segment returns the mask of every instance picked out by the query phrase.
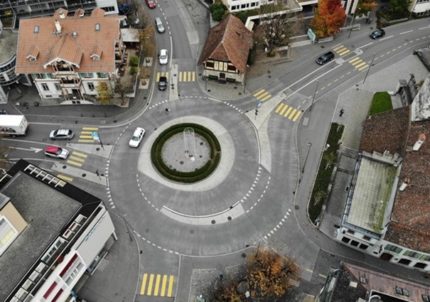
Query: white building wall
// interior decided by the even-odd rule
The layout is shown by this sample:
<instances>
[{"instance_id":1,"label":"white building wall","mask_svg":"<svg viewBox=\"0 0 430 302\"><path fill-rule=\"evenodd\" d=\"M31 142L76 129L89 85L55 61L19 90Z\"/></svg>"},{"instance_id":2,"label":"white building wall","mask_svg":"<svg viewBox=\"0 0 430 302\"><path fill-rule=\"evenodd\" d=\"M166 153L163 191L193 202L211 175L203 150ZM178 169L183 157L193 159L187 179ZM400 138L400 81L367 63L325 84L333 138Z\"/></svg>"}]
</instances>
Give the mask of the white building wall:
<instances>
[{"instance_id":1,"label":"white building wall","mask_svg":"<svg viewBox=\"0 0 430 302\"><path fill-rule=\"evenodd\" d=\"M223 4L226 6L230 13L231 12L235 12L254 9L257 9L262 5L275 3L277 1L273 0L222 0Z\"/></svg>"},{"instance_id":2,"label":"white building wall","mask_svg":"<svg viewBox=\"0 0 430 302\"><path fill-rule=\"evenodd\" d=\"M106 12L106 14L118 14L118 8L117 1L115 0L96 0L97 7L104 9Z\"/></svg>"},{"instance_id":3,"label":"white building wall","mask_svg":"<svg viewBox=\"0 0 430 302\"><path fill-rule=\"evenodd\" d=\"M57 90L55 83L59 84L59 81L54 79L39 79L34 81L34 83L42 99L45 98L61 98L62 96L61 90ZM45 83L46 84L48 88L48 90L43 89Z\"/></svg>"}]
</instances>

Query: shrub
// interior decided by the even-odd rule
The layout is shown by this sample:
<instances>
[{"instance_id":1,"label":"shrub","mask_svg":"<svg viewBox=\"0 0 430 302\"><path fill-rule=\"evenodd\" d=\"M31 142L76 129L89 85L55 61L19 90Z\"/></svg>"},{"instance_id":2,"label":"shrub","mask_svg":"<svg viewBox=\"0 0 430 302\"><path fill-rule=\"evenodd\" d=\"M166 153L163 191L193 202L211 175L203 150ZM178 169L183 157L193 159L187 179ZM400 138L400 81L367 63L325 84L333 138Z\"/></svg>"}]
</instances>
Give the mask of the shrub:
<instances>
[{"instance_id":1,"label":"shrub","mask_svg":"<svg viewBox=\"0 0 430 302\"><path fill-rule=\"evenodd\" d=\"M139 58L136 56L131 56L129 61L129 65L133 67L137 67L139 63Z\"/></svg>"},{"instance_id":2,"label":"shrub","mask_svg":"<svg viewBox=\"0 0 430 302\"><path fill-rule=\"evenodd\" d=\"M210 6L210 10L212 17L214 21L221 21L223 18L227 10L226 6L222 3L220 2L216 2Z\"/></svg>"},{"instance_id":3,"label":"shrub","mask_svg":"<svg viewBox=\"0 0 430 302\"><path fill-rule=\"evenodd\" d=\"M133 75L137 74L137 69L138 71L137 67L133 66L132 66L129 71L130 76L131 75Z\"/></svg>"}]
</instances>

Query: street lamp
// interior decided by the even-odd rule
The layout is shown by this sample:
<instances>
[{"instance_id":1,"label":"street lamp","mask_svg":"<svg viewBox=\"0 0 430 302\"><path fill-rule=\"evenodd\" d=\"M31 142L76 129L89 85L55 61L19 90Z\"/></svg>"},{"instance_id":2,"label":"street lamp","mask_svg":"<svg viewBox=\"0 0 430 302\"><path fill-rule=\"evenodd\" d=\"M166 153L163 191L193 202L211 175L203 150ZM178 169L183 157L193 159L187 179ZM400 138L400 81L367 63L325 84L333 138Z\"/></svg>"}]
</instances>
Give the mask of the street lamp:
<instances>
[{"instance_id":1,"label":"street lamp","mask_svg":"<svg viewBox=\"0 0 430 302\"><path fill-rule=\"evenodd\" d=\"M308 157L310 152L310 147L311 149L312 144L313 143L309 142L307 143L308 147L306 155L302 169L302 175L304 172L305 168Z\"/></svg>"},{"instance_id":2,"label":"street lamp","mask_svg":"<svg viewBox=\"0 0 430 302\"><path fill-rule=\"evenodd\" d=\"M362 82L363 86L365 82L369 73L370 69L373 65L373 64L375 57L375 53L372 58L372 60L368 68L365 76L363 80L363 84Z\"/></svg>"}]
</instances>

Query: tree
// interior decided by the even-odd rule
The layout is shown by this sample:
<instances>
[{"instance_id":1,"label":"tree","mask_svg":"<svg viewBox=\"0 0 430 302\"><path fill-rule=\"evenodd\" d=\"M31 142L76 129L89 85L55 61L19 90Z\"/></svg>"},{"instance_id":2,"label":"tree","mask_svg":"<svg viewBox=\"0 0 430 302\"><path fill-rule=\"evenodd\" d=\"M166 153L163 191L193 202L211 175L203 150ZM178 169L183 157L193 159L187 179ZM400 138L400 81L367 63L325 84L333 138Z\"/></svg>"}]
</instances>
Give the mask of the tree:
<instances>
[{"instance_id":1,"label":"tree","mask_svg":"<svg viewBox=\"0 0 430 302\"><path fill-rule=\"evenodd\" d=\"M346 15L341 3L340 0L319 0L318 5L314 18L311 23L311 26L318 38L333 36L340 31L341 26L345 23Z\"/></svg>"},{"instance_id":2,"label":"tree","mask_svg":"<svg viewBox=\"0 0 430 302\"><path fill-rule=\"evenodd\" d=\"M391 19L397 19L404 18L409 16L409 0L390 0L388 5L386 9L386 12L390 18Z\"/></svg>"},{"instance_id":3,"label":"tree","mask_svg":"<svg viewBox=\"0 0 430 302\"><path fill-rule=\"evenodd\" d=\"M374 10L378 5L376 1L377 0L359 0L355 14L355 15L360 16L366 15L370 12Z\"/></svg>"},{"instance_id":4,"label":"tree","mask_svg":"<svg viewBox=\"0 0 430 302\"><path fill-rule=\"evenodd\" d=\"M107 82L99 82L99 83L96 88L97 90L98 95L97 98L100 103L100 104L105 105L110 104L111 100L113 96L112 92Z\"/></svg>"},{"instance_id":5,"label":"tree","mask_svg":"<svg viewBox=\"0 0 430 302\"><path fill-rule=\"evenodd\" d=\"M155 31L153 25L149 25L140 31L139 38L140 42L140 46L143 52L144 56L149 57L153 57L155 53L155 42L154 35Z\"/></svg>"},{"instance_id":6,"label":"tree","mask_svg":"<svg viewBox=\"0 0 430 302\"><path fill-rule=\"evenodd\" d=\"M227 10L226 6L221 2L219 1L217 1L210 6L210 10L212 17L214 21L221 21L223 18Z\"/></svg>"}]
</instances>

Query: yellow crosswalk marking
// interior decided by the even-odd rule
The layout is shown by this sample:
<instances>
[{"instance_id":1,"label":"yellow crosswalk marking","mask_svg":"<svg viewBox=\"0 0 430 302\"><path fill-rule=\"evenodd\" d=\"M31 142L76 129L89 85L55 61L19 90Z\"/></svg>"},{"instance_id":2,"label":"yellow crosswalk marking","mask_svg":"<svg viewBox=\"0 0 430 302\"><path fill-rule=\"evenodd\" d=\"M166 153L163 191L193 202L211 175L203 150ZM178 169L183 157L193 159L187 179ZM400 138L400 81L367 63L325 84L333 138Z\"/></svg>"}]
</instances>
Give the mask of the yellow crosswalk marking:
<instances>
[{"instance_id":1,"label":"yellow crosswalk marking","mask_svg":"<svg viewBox=\"0 0 430 302\"><path fill-rule=\"evenodd\" d=\"M348 62L352 64L357 61L361 61L361 58L357 57L353 59Z\"/></svg>"},{"instance_id":2,"label":"yellow crosswalk marking","mask_svg":"<svg viewBox=\"0 0 430 302\"><path fill-rule=\"evenodd\" d=\"M292 119L293 122L297 121L297 120L300 116L301 115L301 111L298 110L296 114Z\"/></svg>"},{"instance_id":3,"label":"yellow crosswalk marking","mask_svg":"<svg viewBox=\"0 0 430 302\"><path fill-rule=\"evenodd\" d=\"M57 177L63 180L70 182L74 179L71 177L60 174L58 174Z\"/></svg>"},{"instance_id":4,"label":"yellow crosswalk marking","mask_svg":"<svg viewBox=\"0 0 430 302\"><path fill-rule=\"evenodd\" d=\"M173 296L173 292L174 276L172 275L170 275L169 279L169 283L168 288L167 297L171 297Z\"/></svg>"},{"instance_id":5,"label":"yellow crosswalk marking","mask_svg":"<svg viewBox=\"0 0 430 302\"><path fill-rule=\"evenodd\" d=\"M86 134L91 135L93 131L81 131L80 134Z\"/></svg>"},{"instance_id":6,"label":"yellow crosswalk marking","mask_svg":"<svg viewBox=\"0 0 430 302\"><path fill-rule=\"evenodd\" d=\"M92 136L90 135L80 135L79 138L84 139L92 139Z\"/></svg>"},{"instance_id":7,"label":"yellow crosswalk marking","mask_svg":"<svg viewBox=\"0 0 430 302\"><path fill-rule=\"evenodd\" d=\"M332 49L335 51L336 51L340 49L345 47L342 45L340 45Z\"/></svg>"},{"instance_id":8,"label":"yellow crosswalk marking","mask_svg":"<svg viewBox=\"0 0 430 302\"><path fill-rule=\"evenodd\" d=\"M144 273L143 277L140 291L140 295L144 295L145 293L146 285L148 274L146 273Z\"/></svg>"},{"instance_id":9,"label":"yellow crosswalk marking","mask_svg":"<svg viewBox=\"0 0 430 302\"><path fill-rule=\"evenodd\" d=\"M79 139L78 142L81 143L92 143L95 141L92 139Z\"/></svg>"},{"instance_id":10,"label":"yellow crosswalk marking","mask_svg":"<svg viewBox=\"0 0 430 302\"><path fill-rule=\"evenodd\" d=\"M83 127L82 130L93 131L95 131L99 129L96 127Z\"/></svg>"},{"instance_id":11,"label":"yellow crosswalk marking","mask_svg":"<svg viewBox=\"0 0 430 302\"><path fill-rule=\"evenodd\" d=\"M287 118L291 120L294 115L296 114L297 110L295 109L293 109L290 114L289 114Z\"/></svg>"},{"instance_id":12,"label":"yellow crosswalk marking","mask_svg":"<svg viewBox=\"0 0 430 302\"><path fill-rule=\"evenodd\" d=\"M260 95L260 94L264 94L265 93L265 89L262 89L258 91L253 94L257 99Z\"/></svg>"},{"instance_id":13,"label":"yellow crosswalk marking","mask_svg":"<svg viewBox=\"0 0 430 302\"><path fill-rule=\"evenodd\" d=\"M179 75L179 82L182 82L183 80L183 72L180 72Z\"/></svg>"},{"instance_id":14,"label":"yellow crosswalk marking","mask_svg":"<svg viewBox=\"0 0 430 302\"><path fill-rule=\"evenodd\" d=\"M356 69L359 70L357 71L361 71L364 70L368 68L368 67L367 63L366 65Z\"/></svg>"},{"instance_id":15,"label":"yellow crosswalk marking","mask_svg":"<svg viewBox=\"0 0 430 302\"><path fill-rule=\"evenodd\" d=\"M268 92L267 95L266 95L263 97L259 99L264 102L265 101L266 101L271 98L271 96Z\"/></svg>"},{"instance_id":16,"label":"yellow crosswalk marking","mask_svg":"<svg viewBox=\"0 0 430 302\"><path fill-rule=\"evenodd\" d=\"M161 276L157 274L155 283L154 292L154 296L158 296L160 282Z\"/></svg>"},{"instance_id":17,"label":"yellow crosswalk marking","mask_svg":"<svg viewBox=\"0 0 430 302\"><path fill-rule=\"evenodd\" d=\"M73 160L69 159L68 161L67 159L67 163L78 167L81 167L83 163L77 162Z\"/></svg>"},{"instance_id":18,"label":"yellow crosswalk marking","mask_svg":"<svg viewBox=\"0 0 430 302\"><path fill-rule=\"evenodd\" d=\"M285 105L284 103L280 103L277 107L275 111L275 113L279 113L280 111Z\"/></svg>"},{"instance_id":19,"label":"yellow crosswalk marking","mask_svg":"<svg viewBox=\"0 0 430 302\"><path fill-rule=\"evenodd\" d=\"M349 49L345 49L345 50L340 51L337 53L341 56L348 54L350 51Z\"/></svg>"},{"instance_id":20,"label":"yellow crosswalk marking","mask_svg":"<svg viewBox=\"0 0 430 302\"><path fill-rule=\"evenodd\" d=\"M161 290L160 296L163 297L165 296L165 293L167 281L167 275L163 275Z\"/></svg>"},{"instance_id":21,"label":"yellow crosswalk marking","mask_svg":"<svg viewBox=\"0 0 430 302\"><path fill-rule=\"evenodd\" d=\"M74 151L73 150L72 155L80 157L87 158L88 155L84 153L78 151Z\"/></svg>"},{"instance_id":22,"label":"yellow crosswalk marking","mask_svg":"<svg viewBox=\"0 0 430 302\"><path fill-rule=\"evenodd\" d=\"M73 152L72 154L69 158L69 160L70 160L83 163L83 161L84 163L86 158L78 157L80 156L75 156L75 155Z\"/></svg>"},{"instance_id":23,"label":"yellow crosswalk marking","mask_svg":"<svg viewBox=\"0 0 430 302\"><path fill-rule=\"evenodd\" d=\"M157 72L156 78L156 82L159 82L160 74L160 72Z\"/></svg>"},{"instance_id":24,"label":"yellow crosswalk marking","mask_svg":"<svg viewBox=\"0 0 430 302\"><path fill-rule=\"evenodd\" d=\"M287 117L288 115L291 111L292 110L294 109L291 107L290 106L286 112L282 114L284 117Z\"/></svg>"},{"instance_id":25,"label":"yellow crosswalk marking","mask_svg":"<svg viewBox=\"0 0 430 302\"><path fill-rule=\"evenodd\" d=\"M152 287L154 279L154 274L150 274L148 286L147 293L148 296L151 296L152 294Z\"/></svg>"},{"instance_id":26,"label":"yellow crosswalk marking","mask_svg":"<svg viewBox=\"0 0 430 302\"><path fill-rule=\"evenodd\" d=\"M195 72L192 72L192 80L190 80L194 82L195 80Z\"/></svg>"},{"instance_id":27,"label":"yellow crosswalk marking","mask_svg":"<svg viewBox=\"0 0 430 302\"><path fill-rule=\"evenodd\" d=\"M292 108L290 107L289 106L285 104L285 107L281 110L279 114L282 115L283 115L288 108Z\"/></svg>"},{"instance_id":28,"label":"yellow crosswalk marking","mask_svg":"<svg viewBox=\"0 0 430 302\"><path fill-rule=\"evenodd\" d=\"M359 64L355 65L355 69L356 67L357 69L362 67L368 64L366 62L362 62Z\"/></svg>"}]
</instances>

